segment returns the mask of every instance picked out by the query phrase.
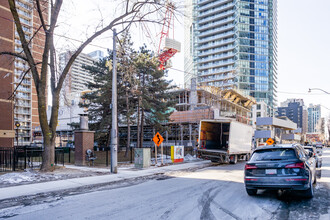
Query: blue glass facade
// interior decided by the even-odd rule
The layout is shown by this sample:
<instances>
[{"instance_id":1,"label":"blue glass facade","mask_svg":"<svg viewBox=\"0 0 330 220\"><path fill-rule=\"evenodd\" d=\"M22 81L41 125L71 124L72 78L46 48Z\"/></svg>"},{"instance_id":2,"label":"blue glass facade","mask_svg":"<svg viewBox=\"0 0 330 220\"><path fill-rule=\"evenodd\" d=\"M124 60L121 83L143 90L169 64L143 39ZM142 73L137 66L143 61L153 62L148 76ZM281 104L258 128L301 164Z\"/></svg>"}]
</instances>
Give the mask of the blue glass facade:
<instances>
[{"instance_id":1,"label":"blue glass facade","mask_svg":"<svg viewBox=\"0 0 330 220\"><path fill-rule=\"evenodd\" d=\"M269 105L273 109L276 98L276 56L277 38L276 34L277 24L277 0L198 0L193 9L194 13L193 22L194 31L189 34L195 35L191 38L195 43L192 49L198 52L194 54L193 60L197 63L193 74L196 74L199 84L214 86L224 88L235 88L243 91L246 95L250 95L254 97L259 101L263 101Z\"/></svg>"},{"instance_id":2,"label":"blue glass facade","mask_svg":"<svg viewBox=\"0 0 330 220\"><path fill-rule=\"evenodd\" d=\"M276 20L276 1L268 0L242 0L236 2L237 12L237 37L237 61L235 67L237 74L238 89L244 90L246 94L255 97L259 101L265 101L269 106L273 107L276 100L276 79L277 75L276 70L276 55L277 51L276 30L277 25Z\"/></svg>"},{"instance_id":3,"label":"blue glass facade","mask_svg":"<svg viewBox=\"0 0 330 220\"><path fill-rule=\"evenodd\" d=\"M319 122L320 124L321 116L321 105L312 105L310 104L308 108L308 132L311 133L315 133L319 131L318 126Z\"/></svg>"}]
</instances>

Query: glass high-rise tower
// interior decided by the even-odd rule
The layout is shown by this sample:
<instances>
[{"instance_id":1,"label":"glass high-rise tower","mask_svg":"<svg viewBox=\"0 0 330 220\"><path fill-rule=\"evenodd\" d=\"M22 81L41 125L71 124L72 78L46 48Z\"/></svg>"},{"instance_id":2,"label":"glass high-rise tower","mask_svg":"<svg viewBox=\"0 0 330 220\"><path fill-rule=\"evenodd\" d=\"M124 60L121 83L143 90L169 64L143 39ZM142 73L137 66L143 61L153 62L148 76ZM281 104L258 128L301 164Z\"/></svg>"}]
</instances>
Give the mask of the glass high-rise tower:
<instances>
[{"instance_id":1,"label":"glass high-rise tower","mask_svg":"<svg viewBox=\"0 0 330 220\"><path fill-rule=\"evenodd\" d=\"M253 96L259 101L264 101L272 110L276 101L277 67L277 0L186 0L185 43L185 85L189 86L192 77L196 77L199 85L206 85L219 87L223 89L228 89L233 88L241 90L244 94Z\"/></svg>"}]
</instances>

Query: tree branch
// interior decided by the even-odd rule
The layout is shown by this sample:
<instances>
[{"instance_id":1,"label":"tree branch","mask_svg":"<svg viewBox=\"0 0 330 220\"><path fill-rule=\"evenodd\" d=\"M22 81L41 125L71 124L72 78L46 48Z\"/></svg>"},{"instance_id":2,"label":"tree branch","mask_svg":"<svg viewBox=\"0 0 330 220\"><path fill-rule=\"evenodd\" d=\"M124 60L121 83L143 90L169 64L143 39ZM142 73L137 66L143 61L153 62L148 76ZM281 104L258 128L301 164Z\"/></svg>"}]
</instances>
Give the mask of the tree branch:
<instances>
[{"instance_id":1,"label":"tree branch","mask_svg":"<svg viewBox=\"0 0 330 220\"><path fill-rule=\"evenodd\" d=\"M55 76L56 74L56 51L54 46L54 42L53 40L49 43L51 44L50 47L50 64L51 80L50 79L51 90L52 94L53 94L55 90L56 80Z\"/></svg>"},{"instance_id":2,"label":"tree branch","mask_svg":"<svg viewBox=\"0 0 330 220\"><path fill-rule=\"evenodd\" d=\"M12 93L8 98L9 101L15 94L15 93L21 84L24 79L25 75L29 72L31 68L27 68L29 69L25 71L21 80L15 89Z\"/></svg>"},{"instance_id":3,"label":"tree branch","mask_svg":"<svg viewBox=\"0 0 330 220\"><path fill-rule=\"evenodd\" d=\"M10 55L21 59L25 61L28 61L28 59L23 55L19 53L9 52L0 52L0 55Z\"/></svg>"},{"instance_id":4,"label":"tree branch","mask_svg":"<svg viewBox=\"0 0 330 220\"><path fill-rule=\"evenodd\" d=\"M43 15L40 3L40 0L36 0L37 6L37 12L38 12L41 23L42 26L45 32L47 32L47 29L45 21Z\"/></svg>"},{"instance_id":5,"label":"tree branch","mask_svg":"<svg viewBox=\"0 0 330 220\"><path fill-rule=\"evenodd\" d=\"M27 59L27 61L30 66L33 77L35 84L37 90L38 90L39 84L39 76L37 68L33 65L31 64L35 64L32 54L25 37L25 34L22 27L17 10L15 0L8 0L9 6L10 4L10 9L14 19L16 25L16 29L18 33L22 46L24 52Z\"/></svg>"}]
</instances>

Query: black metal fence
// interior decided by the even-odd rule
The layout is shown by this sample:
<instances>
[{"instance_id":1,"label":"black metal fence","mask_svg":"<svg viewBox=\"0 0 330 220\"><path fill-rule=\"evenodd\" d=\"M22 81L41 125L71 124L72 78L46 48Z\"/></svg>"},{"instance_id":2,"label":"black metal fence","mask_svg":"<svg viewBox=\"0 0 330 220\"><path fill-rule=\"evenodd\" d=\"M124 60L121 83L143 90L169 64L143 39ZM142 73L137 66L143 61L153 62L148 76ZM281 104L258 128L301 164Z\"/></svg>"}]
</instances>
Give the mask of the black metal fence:
<instances>
[{"instance_id":1,"label":"black metal fence","mask_svg":"<svg viewBox=\"0 0 330 220\"><path fill-rule=\"evenodd\" d=\"M42 157L43 147L18 146L13 148L0 148L0 172L8 172L12 171L23 170L27 168L31 168L36 169L41 167L42 163ZM64 165L64 148L55 148L55 165Z\"/></svg>"}]
</instances>

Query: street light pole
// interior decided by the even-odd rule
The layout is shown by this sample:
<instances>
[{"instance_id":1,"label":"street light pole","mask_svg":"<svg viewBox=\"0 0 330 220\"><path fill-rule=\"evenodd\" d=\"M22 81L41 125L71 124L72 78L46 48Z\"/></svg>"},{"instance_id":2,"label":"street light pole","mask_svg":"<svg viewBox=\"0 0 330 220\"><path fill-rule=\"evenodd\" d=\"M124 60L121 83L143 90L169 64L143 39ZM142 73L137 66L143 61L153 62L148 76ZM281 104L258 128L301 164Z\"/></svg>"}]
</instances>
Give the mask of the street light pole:
<instances>
[{"instance_id":1,"label":"street light pole","mask_svg":"<svg viewBox=\"0 0 330 220\"><path fill-rule=\"evenodd\" d=\"M112 70L113 68L112 85L112 118L111 139L111 172L113 173L117 173L117 155L118 143L117 122L117 76L116 67L117 63L116 50L116 29L114 29L113 32L113 63Z\"/></svg>"},{"instance_id":2,"label":"street light pole","mask_svg":"<svg viewBox=\"0 0 330 220\"><path fill-rule=\"evenodd\" d=\"M17 148L19 144L18 139L19 135L18 137L18 130L20 126L20 123L18 122L15 123L16 129L16 136Z\"/></svg>"},{"instance_id":3,"label":"street light pole","mask_svg":"<svg viewBox=\"0 0 330 220\"><path fill-rule=\"evenodd\" d=\"M312 90L319 90L325 93L330 95L330 93L322 89L318 88L309 88L308 92L310 93Z\"/></svg>"}]
</instances>

